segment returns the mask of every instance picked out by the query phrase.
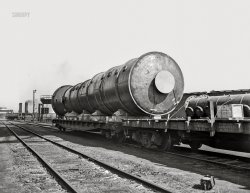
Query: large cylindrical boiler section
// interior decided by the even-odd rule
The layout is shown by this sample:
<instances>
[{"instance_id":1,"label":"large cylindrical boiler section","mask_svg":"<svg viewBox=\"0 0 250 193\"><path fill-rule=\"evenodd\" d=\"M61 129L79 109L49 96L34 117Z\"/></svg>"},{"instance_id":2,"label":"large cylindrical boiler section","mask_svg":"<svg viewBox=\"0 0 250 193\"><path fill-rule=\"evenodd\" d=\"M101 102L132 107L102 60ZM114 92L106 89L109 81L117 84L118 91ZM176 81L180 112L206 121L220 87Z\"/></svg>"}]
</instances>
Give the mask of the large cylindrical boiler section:
<instances>
[{"instance_id":1,"label":"large cylindrical boiler section","mask_svg":"<svg viewBox=\"0 0 250 193\"><path fill-rule=\"evenodd\" d=\"M81 83L80 83L76 85L70 89L70 104L72 108L76 113L80 114L82 113L82 109L79 102L78 98L77 98L79 94L79 89L81 85Z\"/></svg>"},{"instance_id":2,"label":"large cylindrical boiler section","mask_svg":"<svg viewBox=\"0 0 250 193\"><path fill-rule=\"evenodd\" d=\"M88 96L87 96L90 107L91 106L93 110L91 111L95 111L97 110L104 113L108 114L112 114L112 112L104 103L103 99L103 95L101 91L101 88L103 88L102 81L105 75L104 74L106 73L102 72L93 77L90 81L90 83L88 87Z\"/></svg>"},{"instance_id":3,"label":"large cylindrical boiler section","mask_svg":"<svg viewBox=\"0 0 250 193\"><path fill-rule=\"evenodd\" d=\"M184 86L184 80L181 70L176 62L172 58L165 54L160 52L151 52L145 54L138 58L133 59L122 65L114 67L105 72L100 73L96 75L91 79L77 85L67 90L62 97L64 108L67 113L73 111L79 114L84 111L90 113L98 111L105 115L111 115L120 109L131 115L163 115L172 111L182 98ZM51 106L54 108L57 108L56 104ZM55 113L60 110L54 109Z\"/></svg>"},{"instance_id":4,"label":"large cylindrical boiler section","mask_svg":"<svg viewBox=\"0 0 250 193\"><path fill-rule=\"evenodd\" d=\"M55 113L60 116L64 116L67 112L66 108L65 110L64 100L64 96L65 92L71 88L73 86L67 85L63 86L62 86L56 90L52 96L52 107Z\"/></svg>"}]
</instances>

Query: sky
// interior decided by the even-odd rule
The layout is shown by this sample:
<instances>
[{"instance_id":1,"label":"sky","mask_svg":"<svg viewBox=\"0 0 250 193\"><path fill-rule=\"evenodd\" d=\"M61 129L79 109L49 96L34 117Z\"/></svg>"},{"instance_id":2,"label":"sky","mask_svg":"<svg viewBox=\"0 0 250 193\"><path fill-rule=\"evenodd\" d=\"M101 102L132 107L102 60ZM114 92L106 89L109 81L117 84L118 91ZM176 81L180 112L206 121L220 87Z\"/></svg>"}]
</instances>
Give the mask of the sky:
<instances>
[{"instance_id":1,"label":"sky","mask_svg":"<svg viewBox=\"0 0 250 193\"><path fill-rule=\"evenodd\" d=\"M114 66L120 65L147 52L158 51L168 54L178 63L183 72L185 83L185 92L233 89L250 89L250 74L250 1L236 0L147 0L84 0L74 1L52 0L29 1L9 0L0 2L0 105L18 111L18 103L32 99L32 90L37 89L36 97L38 98L42 95L52 95L55 90L62 85L69 84L73 85L91 78L97 73L105 71Z\"/></svg>"}]
</instances>

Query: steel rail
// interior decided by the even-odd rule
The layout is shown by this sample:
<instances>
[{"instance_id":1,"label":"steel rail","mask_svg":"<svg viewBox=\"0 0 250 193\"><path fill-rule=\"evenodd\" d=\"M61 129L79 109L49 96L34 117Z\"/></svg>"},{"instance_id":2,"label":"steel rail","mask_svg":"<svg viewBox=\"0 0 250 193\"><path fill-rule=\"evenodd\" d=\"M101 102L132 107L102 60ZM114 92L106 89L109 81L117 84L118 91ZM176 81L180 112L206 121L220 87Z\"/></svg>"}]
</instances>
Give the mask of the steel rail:
<instances>
[{"instance_id":1,"label":"steel rail","mask_svg":"<svg viewBox=\"0 0 250 193\"><path fill-rule=\"evenodd\" d=\"M186 158L196 160L205 162L214 164L223 166L236 169L245 170L249 170L250 172L250 166L249 168L247 167L239 166L225 163L213 160L211 160L200 158L195 157L181 154L170 152L165 152L163 153L177 156Z\"/></svg>"},{"instance_id":2,"label":"steel rail","mask_svg":"<svg viewBox=\"0 0 250 193\"><path fill-rule=\"evenodd\" d=\"M10 124L11 124L37 136L58 146L62 148L78 155L100 166L115 173L120 176L127 177L125 178L131 179L155 190L162 192L170 193L171 192L164 187L159 185L158 185L153 182L150 181L136 176L125 171L119 169L108 164L98 160L92 157L75 150L64 145L63 145L51 140L44 137L23 127L19 125L14 124L10 122Z\"/></svg>"},{"instance_id":3,"label":"steel rail","mask_svg":"<svg viewBox=\"0 0 250 193\"><path fill-rule=\"evenodd\" d=\"M245 167L229 164L225 163L212 160L205 159L201 158L193 157L194 156L185 155L177 153L172 152L168 152L160 150L156 150L155 148L154 150L148 149L144 149L151 152L158 152L169 155L172 155L176 156L190 159L195 160L196 160L209 163L217 165L221 165L222 166L231 168L241 170L245 170L243 171L247 170L250 171L250 167L248 168L249 167ZM136 148L140 148L141 150L141 146L139 146L132 144L126 143L126 145ZM236 155L235 157L237 157ZM246 164L248 164L247 162Z\"/></svg>"},{"instance_id":4,"label":"steel rail","mask_svg":"<svg viewBox=\"0 0 250 193\"><path fill-rule=\"evenodd\" d=\"M191 148L187 147L180 146L176 146L172 149L179 151L180 153L183 152L187 152L188 150L188 153L195 153L199 155L203 155L214 156L224 159L230 159L234 160L233 159L242 161L248 163L250 163L250 157L246 157L238 155L236 155L220 152L206 150L200 149L193 151ZM244 151L243 153L245 153Z\"/></svg>"},{"instance_id":5,"label":"steel rail","mask_svg":"<svg viewBox=\"0 0 250 193\"><path fill-rule=\"evenodd\" d=\"M22 124L25 124L37 126L45 128L50 128L54 130L60 130L57 128L52 126L54 125L50 124L51 125L47 124L36 123L30 122L24 122L20 121L16 120L18 121L14 121Z\"/></svg>"},{"instance_id":6,"label":"steel rail","mask_svg":"<svg viewBox=\"0 0 250 193\"><path fill-rule=\"evenodd\" d=\"M47 170L53 175L62 187L69 191L74 193L78 193L79 191L74 188L70 183L69 181L68 181L63 177L51 166L41 157L41 155L32 148L24 141L9 127L4 123L2 121L2 123L24 146L34 155Z\"/></svg>"}]
</instances>

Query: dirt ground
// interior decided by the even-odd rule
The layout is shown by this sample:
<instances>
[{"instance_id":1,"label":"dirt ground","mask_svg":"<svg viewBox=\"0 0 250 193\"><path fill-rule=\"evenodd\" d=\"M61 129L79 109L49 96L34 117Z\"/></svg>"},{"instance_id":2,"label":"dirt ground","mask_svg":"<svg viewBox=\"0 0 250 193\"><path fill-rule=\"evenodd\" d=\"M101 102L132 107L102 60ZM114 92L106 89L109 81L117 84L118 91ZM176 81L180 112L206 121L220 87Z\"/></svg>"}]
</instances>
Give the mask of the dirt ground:
<instances>
[{"instance_id":1,"label":"dirt ground","mask_svg":"<svg viewBox=\"0 0 250 193\"><path fill-rule=\"evenodd\" d=\"M207 174L215 176L216 181L216 185L213 190L206 192L250 192L250 173L245 172L235 171L230 169L196 161L191 161L186 159L165 154L159 154L159 152L154 153L148 150L128 147L124 145L116 144L105 139L84 133L83 132L71 131L65 133L56 131L51 131L49 136L56 140L60 140L63 139L62 144L72 147L95 158L105 161L110 164L123 169L129 172L157 183L167 188L172 192L205 192L200 189L200 179ZM39 133L46 135L49 133L45 130L40 128ZM59 137L57 139L53 136Z\"/></svg>"},{"instance_id":2,"label":"dirt ground","mask_svg":"<svg viewBox=\"0 0 250 193\"><path fill-rule=\"evenodd\" d=\"M29 127L35 129L37 133L44 135L44 136L80 151L90 156L98 159L120 168L130 173L149 180L166 187L171 192L205 192L199 188L200 180L204 175L209 174L215 177L216 184L214 188L208 192L228 193L233 192L238 193L243 193L250 192L250 174L246 172L241 172L228 169L229 168L219 167L214 165L201 163L196 161L191 161L186 159L165 154L161 154L158 152L154 153L151 151L130 147L123 145L114 143L105 139L80 132L73 131L65 133L53 130L48 131L44 129L36 127ZM3 135L3 132L0 132L0 159L3 160L1 155L4 155L6 161L1 161L0 168L0 177L5 176L4 180L0 180L0 189L8 187L13 190L16 190L24 184L24 181L20 181L20 178L15 178L15 171L7 168L15 167L14 159L10 153L10 145L5 142L9 136ZM11 177L13 181L7 180ZM12 191L4 191L8 193Z\"/></svg>"},{"instance_id":3,"label":"dirt ground","mask_svg":"<svg viewBox=\"0 0 250 193\"><path fill-rule=\"evenodd\" d=\"M91 193L102 192L120 192L127 193L156 192L146 187L142 186L136 182L126 178L122 178L101 167L90 161L54 145L28 133L18 128L12 128L31 148L38 152L43 159L72 185L79 192L87 192ZM7 173L7 176L13 176L15 179L9 186L4 179L2 188L5 192L9 192L11 184L18 184L18 186L13 188L13 192L17 192L19 184L22 188L21 192L62 192L61 186L56 183L48 173L40 166L35 157L26 150L24 146L17 142L10 139L13 145L9 146L11 151L10 154L11 155L10 160L14 160L14 162L9 168L12 173Z\"/></svg>"},{"instance_id":4,"label":"dirt ground","mask_svg":"<svg viewBox=\"0 0 250 193\"><path fill-rule=\"evenodd\" d=\"M49 192L53 192L62 193L66 191L51 177L47 171L20 142L17 141L15 137L10 134L6 128L0 126L0 193L15 193L20 192L18 193Z\"/></svg>"}]
</instances>

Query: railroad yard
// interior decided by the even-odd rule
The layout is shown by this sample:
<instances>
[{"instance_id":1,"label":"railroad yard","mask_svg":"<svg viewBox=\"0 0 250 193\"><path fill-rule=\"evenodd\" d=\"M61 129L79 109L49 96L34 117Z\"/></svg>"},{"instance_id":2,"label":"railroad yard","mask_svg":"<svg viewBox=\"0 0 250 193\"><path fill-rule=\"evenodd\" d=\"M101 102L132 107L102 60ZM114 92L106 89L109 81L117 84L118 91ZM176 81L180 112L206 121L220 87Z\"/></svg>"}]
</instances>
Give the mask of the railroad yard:
<instances>
[{"instance_id":1,"label":"railroad yard","mask_svg":"<svg viewBox=\"0 0 250 193\"><path fill-rule=\"evenodd\" d=\"M214 176L216 184L214 188L207 192L249 192L250 164L249 165L250 154L245 154L243 161L239 163L240 157L228 158L221 158L217 155L209 155L199 154L199 160L180 156L178 155L178 151L167 153L157 151L153 148L149 149L141 148L133 144L118 144L112 141L108 141L101 136L97 134L75 131L62 132L53 127L47 126L42 126L17 122L1 122L0 156L1 164L1 192L110 192L202 192L200 185L200 180L202 176L208 174ZM52 172L17 139L10 130L13 131L36 152L65 180L67 185ZM60 144L66 146L89 156L88 158L82 156L68 151L50 143L27 131L31 131ZM94 159L118 169L153 184L154 186L144 183L118 172L114 171L95 162ZM201 160L211 160L229 165L218 164Z\"/></svg>"},{"instance_id":2,"label":"railroad yard","mask_svg":"<svg viewBox=\"0 0 250 193\"><path fill-rule=\"evenodd\" d=\"M250 0L222 0L218 1L202 0L177 0L118 0L71 1L63 0L24 1L12 0L0 2L0 54L0 71L0 193L170 193L250 193L250 89L249 85L250 57Z\"/></svg>"},{"instance_id":3,"label":"railroad yard","mask_svg":"<svg viewBox=\"0 0 250 193\"><path fill-rule=\"evenodd\" d=\"M25 102L25 109L24 113L20 102L18 113L4 109L5 114L0 122L0 131L1 177L0 186L1 192L94 192L180 192L184 193L207 192L227 193L232 192L250 192L250 89L184 93L184 80L181 68L171 57L164 53L155 51L146 53L119 66L115 66L104 72L98 73L91 78L74 85L63 85L56 89L52 95L41 95L37 112L35 112L35 96L36 90L33 90L33 113L28 113L29 102ZM48 116L50 106L53 110L53 116Z\"/></svg>"}]
</instances>

